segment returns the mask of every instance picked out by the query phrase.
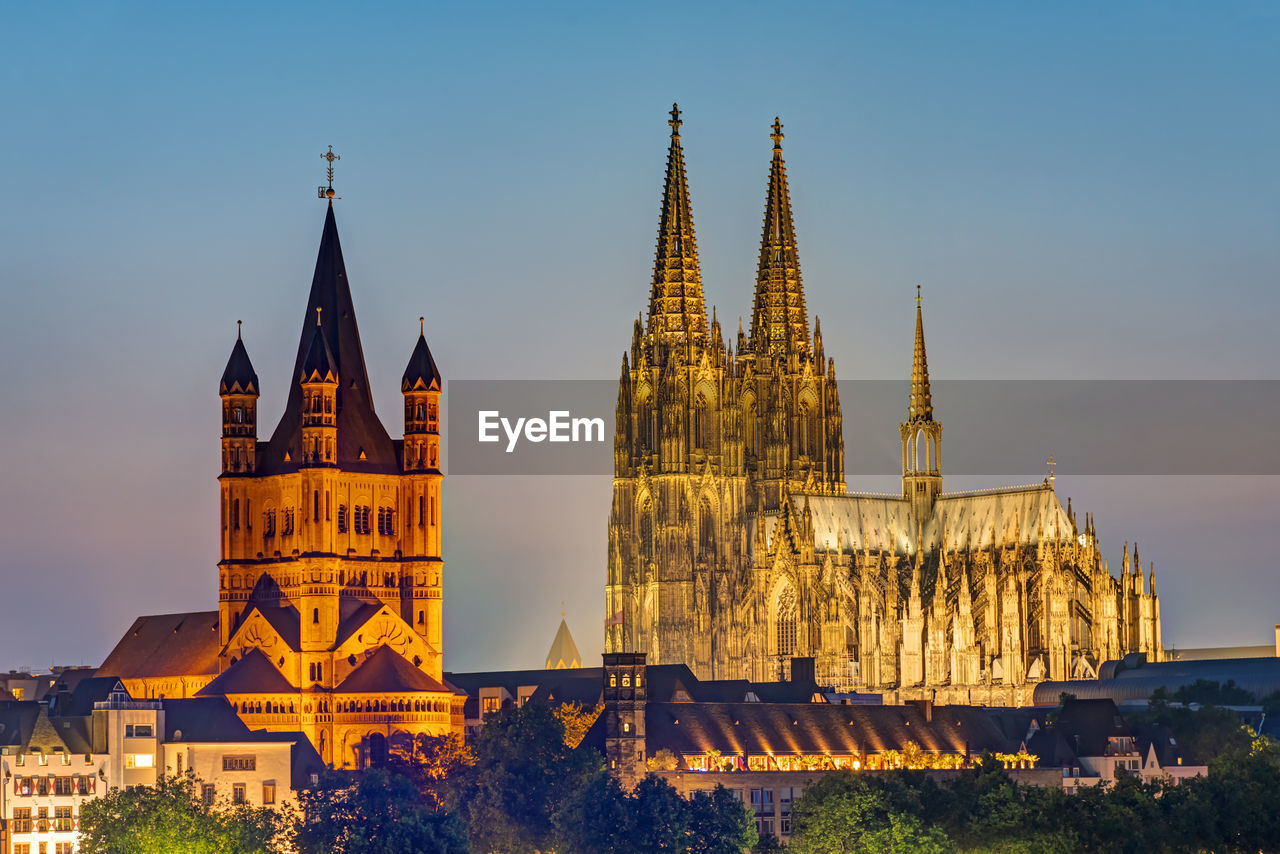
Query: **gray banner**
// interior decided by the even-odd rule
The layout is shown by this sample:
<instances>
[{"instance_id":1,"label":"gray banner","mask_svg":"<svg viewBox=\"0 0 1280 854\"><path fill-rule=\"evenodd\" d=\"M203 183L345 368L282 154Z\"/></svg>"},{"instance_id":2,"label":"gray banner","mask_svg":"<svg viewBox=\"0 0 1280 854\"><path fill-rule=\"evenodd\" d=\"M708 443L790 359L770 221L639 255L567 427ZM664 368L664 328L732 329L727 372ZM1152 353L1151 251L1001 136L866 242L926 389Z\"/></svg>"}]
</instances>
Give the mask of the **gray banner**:
<instances>
[{"instance_id":1,"label":"gray banner","mask_svg":"<svg viewBox=\"0 0 1280 854\"><path fill-rule=\"evenodd\" d=\"M973 476L1044 475L1050 453L1065 475L1280 475L1280 443L1274 439L1280 420L1280 381L996 381L962 380L932 382L935 417L943 424L942 465L944 475ZM444 398L448 430L444 438L446 472L453 474L513 474L612 475L614 422L618 388L617 380L545 381L458 381L447 382ZM841 381L839 387L844 423L846 477L898 475L900 455L899 424L905 413L908 385L905 381Z\"/></svg>"}]
</instances>

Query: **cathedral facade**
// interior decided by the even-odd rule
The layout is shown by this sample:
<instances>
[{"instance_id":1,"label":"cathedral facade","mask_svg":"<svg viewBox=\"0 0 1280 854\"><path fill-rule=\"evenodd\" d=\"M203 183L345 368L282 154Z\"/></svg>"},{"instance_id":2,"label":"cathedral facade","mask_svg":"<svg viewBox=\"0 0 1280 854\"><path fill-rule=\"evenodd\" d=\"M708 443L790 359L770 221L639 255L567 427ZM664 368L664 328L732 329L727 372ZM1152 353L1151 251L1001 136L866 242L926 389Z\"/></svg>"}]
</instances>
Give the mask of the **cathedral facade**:
<instances>
[{"instance_id":1,"label":"cathedral facade","mask_svg":"<svg viewBox=\"0 0 1280 854\"><path fill-rule=\"evenodd\" d=\"M850 494L845 483L841 408L834 361L825 355L819 321L810 332L782 149L782 126L776 120L750 329L728 343L713 310L708 324L677 112L672 108L671 136L647 320L636 319L630 350L623 355L616 414L613 496L608 539L606 651L647 653L649 664L687 663L700 678L767 680L781 677L791 657L813 657L823 684L965 703L1019 703L1037 680L1089 677L1105 661L1132 652L1163 658L1153 568L1148 583L1135 548L1125 547L1119 581L1101 556L1092 519L1061 505L1051 477L1034 486L951 494L942 490L942 426L932 407L921 302L917 295L910 393L900 431L902 491L895 495Z\"/></svg>"},{"instance_id":2,"label":"cathedral facade","mask_svg":"<svg viewBox=\"0 0 1280 854\"><path fill-rule=\"evenodd\" d=\"M260 383L243 341L238 335L219 385L222 415L218 611L139 618L98 672L121 677L135 697L225 696L251 729L305 732L327 764L356 768L419 736L461 732L465 697L443 684L441 490L439 410L443 382L423 334L419 336L401 381L405 437L393 440L375 412L330 193L328 207L284 413L268 441L258 439Z\"/></svg>"}]
</instances>

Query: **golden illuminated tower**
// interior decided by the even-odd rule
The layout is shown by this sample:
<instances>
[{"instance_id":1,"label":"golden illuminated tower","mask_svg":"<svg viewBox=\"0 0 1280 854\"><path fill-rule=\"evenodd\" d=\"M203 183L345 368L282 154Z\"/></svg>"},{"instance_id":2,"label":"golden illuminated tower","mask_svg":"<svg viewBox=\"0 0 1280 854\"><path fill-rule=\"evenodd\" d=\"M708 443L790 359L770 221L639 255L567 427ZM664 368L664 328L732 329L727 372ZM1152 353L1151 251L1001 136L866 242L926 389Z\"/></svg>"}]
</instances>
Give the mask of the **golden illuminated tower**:
<instances>
[{"instance_id":1,"label":"golden illuminated tower","mask_svg":"<svg viewBox=\"0 0 1280 854\"><path fill-rule=\"evenodd\" d=\"M220 675L204 690L231 698L251 726L300 729L310 735L323 756L339 766L363 762L391 741L457 729L460 701L442 683L442 561L440 528L439 409L442 379L421 333L400 384L405 403L405 440L392 440L375 413L334 213L332 190L321 189L328 206L285 411L269 442L255 442L258 380L238 337L220 387L224 403L223 529L218 623Z\"/></svg>"},{"instance_id":2,"label":"golden illuminated tower","mask_svg":"<svg viewBox=\"0 0 1280 854\"><path fill-rule=\"evenodd\" d=\"M911 502L917 520L922 524L932 516L934 503L941 492L940 444L942 425L934 419L924 337L921 300L918 286L915 343L907 420L901 423L903 491L904 498Z\"/></svg>"}]
</instances>

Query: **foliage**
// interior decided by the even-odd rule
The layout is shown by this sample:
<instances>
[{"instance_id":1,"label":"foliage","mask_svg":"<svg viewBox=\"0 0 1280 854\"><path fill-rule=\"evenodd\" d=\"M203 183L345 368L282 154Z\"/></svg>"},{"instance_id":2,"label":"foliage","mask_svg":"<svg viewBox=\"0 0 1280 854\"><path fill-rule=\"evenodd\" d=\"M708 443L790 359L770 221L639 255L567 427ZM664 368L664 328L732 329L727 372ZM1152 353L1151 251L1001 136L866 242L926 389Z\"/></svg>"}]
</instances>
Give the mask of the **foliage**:
<instances>
[{"instance_id":1,"label":"foliage","mask_svg":"<svg viewBox=\"0 0 1280 854\"><path fill-rule=\"evenodd\" d=\"M437 811L443 811L450 788L461 775L476 762L474 753L459 734L435 736L420 734L413 740L409 754L393 753L388 760L387 768L410 779L424 798L427 805Z\"/></svg>"},{"instance_id":2,"label":"foliage","mask_svg":"<svg viewBox=\"0 0 1280 854\"><path fill-rule=\"evenodd\" d=\"M81 808L81 838L79 850L85 854L124 854L128 852L146 852L157 854L273 854L282 850L283 816L275 810L223 803L207 804L198 796L194 777L189 774L181 777L161 776L155 785L112 790L102 797L86 801Z\"/></svg>"},{"instance_id":3,"label":"foliage","mask_svg":"<svg viewBox=\"0 0 1280 854\"><path fill-rule=\"evenodd\" d=\"M1182 686L1173 693L1172 698L1176 703L1224 706L1257 705L1258 701L1254 694L1236 686L1234 680L1229 680L1223 684L1211 680L1197 679L1193 684Z\"/></svg>"},{"instance_id":4,"label":"foliage","mask_svg":"<svg viewBox=\"0 0 1280 854\"><path fill-rule=\"evenodd\" d=\"M927 818L949 800L931 777L917 772L891 772L875 776L843 771L826 776L811 786L792 805L793 838L789 850L801 854L824 854L838 852L919 852L925 854L952 851L951 841L942 829L929 823Z\"/></svg>"},{"instance_id":5,"label":"foliage","mask_svg":"<svg viewBox=\"0 0 1280 854\"><path fill-rule=\"evenodd\" d=\"M664 851L685 854L740 854L756 842L755 825L750 813L729 791L720 786L709 792L695 792L686 801L664 779L651 775L642 780L631 793L624 793L614 777L601 772L569 796L554 815L556 850L562 854L597 854L602 851L617 854L659 854Z\"/></svg>"},{"instance_id":6,"label":"foliage","mask_svg":"<svg viewBox=\"0 0 1280 854\"><path fill-rule=\"evenodd\" d=\"M397 854L408 851L442 854L466 854L469 849L464 826L455 817L438 812L434 806L420 791L411 777L386 769L371 769L357 776L329 774L316 789L301 793L301 813L295 832L296 847L304 854Z\"/></svg>"},{"instance_id":7,"label":"foliage","mask_svg":"<svg viewBox=\"0 0 1280 854\"><path fill-rule=\"evenodd\" d=\"M505 708L487 718L474 743L475 764L458 776L445 801L467 822L473 849L485 852L523 852L546 851L550 846L553 832L552 815L568 797L602 771L603 763L597 753L570 748L565 742L563 724L551 709L541 703L530 703L518 708Z\"/></svg>"},{"instance_id":8,"label":"foliage","mask_svg":"<svg viewBox=\"0 0 1280 854\"><path fill-rule=\"evenodd\" d=\"M1158 689L1152 696L1146 711L1131 714L1126 717L1132 726L1157 725L1168 726L1190 765L1206 765L1214 756L1248 748L1249 736L1241 730L1238 716L1234 711L1207 704L1194 709L1184 705L1175 705L1170 702L1171 696L1163 689ZM1190 701L1186 698L1233 697L1234 683L1228 682L1226 688L1219 688L1218 683L1199 680L1195 686L1187 686L1172 696L1178 704Z\"/></svg>"},{"instance_id":9,"label":"foliage","mask_svg":"<svg viewBox=\"0 0 1280 854\"><path fill-rule=\"evenodd\" d=\"M575 702L561 703L555 710L555 715L560 721L564 731L564 741L570 748L577 748L604 708L603 699L593 709L586 709L582 704Z\"/></svg>"},{"instance_id":10,"label":"foliage","mask_svg":"<svg viewBox=\"0 0 1280 854\"><path fill-rule=\"evenodd\" d=\"M678 769L680 761L670 750L664 748L658 751L647 759L646 764L648 769L652 771L674 771Z\"/></svg>"}]
</instances>

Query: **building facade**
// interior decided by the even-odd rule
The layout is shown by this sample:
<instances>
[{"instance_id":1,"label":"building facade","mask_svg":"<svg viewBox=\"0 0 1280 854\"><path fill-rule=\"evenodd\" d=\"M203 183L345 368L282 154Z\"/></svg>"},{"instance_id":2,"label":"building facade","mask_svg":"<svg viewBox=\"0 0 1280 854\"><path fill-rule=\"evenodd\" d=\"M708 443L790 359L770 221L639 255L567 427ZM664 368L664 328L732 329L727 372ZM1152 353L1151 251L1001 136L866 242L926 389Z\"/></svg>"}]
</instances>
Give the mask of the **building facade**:
<instances>
[{"instance_id":1,"label":"building facade","mask_svg":"<svg viewBox=\"0 0 1280 854\"><path fill-rule=\"evenodd\" d=\"M118 676L139 697L225 696L252 729L305 732L325 760L337 767L362 766L399 740L461 731L463 697L443 685L442 599L443 579L439 408L443 382L423 334L417 339L401 382L405 437L393 440L375 412L330 193L321 240L284 414L268 441L258 439L260 383L242 339L238 335L219 385L222 411L219 591L218 611L139 618L98 672Z\"/></svg>"},{"instance_id":2,"label":"building facade","mask_svg":"<svg viewBox=\"0 0 1280 854\"><path fill-rule=\"evenodd\" d=\"M160 775L194 774L199 793L208 801L278 807L295 801L298 790L315 783L324 766L307 737L299 733L249 731L224 698L135 700L117 678L92 678L40 700L0 702L0 824L8 836L0 836L2 854L70 854L78 849L82 805L116 788L155 784Z\"/></svg>"},{"instance_id":3,"label":"building facade","mask_svg":"<svg viewBox=\"0 0 1280 854\"><path fill-rule=\"evenodd\" d=\"M750 330L727 342L713 309L708 325L677 110L672 110L669 152L647 319L636 319L630 350L623 355L616 414L613 502L608 525L606 651L646 653L650 663L684 662L703 678L778 679L791 656L813 656L825 684L963 703L1020 703L1039 679L1091 678L1102 662L1133 651L1161 659L1159 601L1134 549L1124 548L1122 576L1114 579L1099 549L1092 520L1061 504L1050 476L1041 484L973 493L943 492L942 425L933 410L920 299L917 304L909 401L900 431L902 491L891 496L847 492L841 408L834 361L825 355L818 319L810 333L782 147L782 126L776 120Z\"/></svg>"}]
</instances>

